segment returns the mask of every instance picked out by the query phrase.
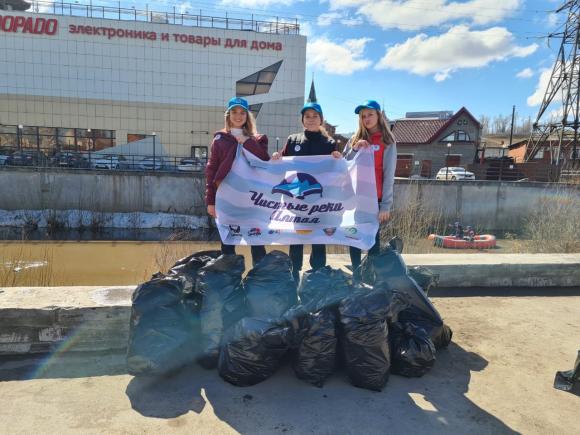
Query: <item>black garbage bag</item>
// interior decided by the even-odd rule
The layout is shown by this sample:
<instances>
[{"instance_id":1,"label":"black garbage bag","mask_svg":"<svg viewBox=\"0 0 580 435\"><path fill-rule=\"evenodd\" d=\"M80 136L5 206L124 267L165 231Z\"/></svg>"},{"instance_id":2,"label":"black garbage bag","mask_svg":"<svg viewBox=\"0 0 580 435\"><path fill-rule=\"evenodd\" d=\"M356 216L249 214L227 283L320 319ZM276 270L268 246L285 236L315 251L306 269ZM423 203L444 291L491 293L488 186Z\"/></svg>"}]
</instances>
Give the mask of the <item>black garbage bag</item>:
<instances>
[{"instance_id":1,"label":"black garbage bag","mask_svg":"<svg viewBox=\"0 0 580 435\"><path fill-rule=\"evenodd\" d=\"M411 304L415 307L423 312L434 324L441 325L443 324L441 317L424 292L415 281L408 275L406 266L401 255L389 245L380 249L380 253L375 256L366 255L361 263L361 276L364 282L378 289L395 290L408 294L411 298Z\"/></svg>"},{"instance_id":2,"label":"black garbage bag","mask_svg":"<svg viewBox=\"0 0 580 435\"><path fill-rule=\"evenodd\" d=\"M296 284L292 276L292 266L289 256L283 252L279 251L272 251L263 257L254 268L250 270L244 279L243 284L247 297L249 316L252 317L266 319L276 319L281 317L285 311L297 304Z\"/></svg>"},{"instance_id":3,"label":"black garbage bag","mask_svg":"<svg viewBox=\"0 0 580 435\"><path fill-rule=\"evenodd\" d=\"M428 334L424 329L417 326L412 323L405 323L397 322L390 326L389 333L389 337L391 356L391 373L409 377L420 377L427 373L434 365L436 358L436 349Z\"/></svg>"},{"instance_id":4,"label":"black garbage bag","mask_svg":"<svg viewBox=\"0 0 580 435\"><path fill-rule=\"evenodd\" d=\"M193 332L194 328L193 319L190 308L183 303L182 296L184 280L178 277L167 277L160 276L140 285L133 294L130 325L130 331L127 355L127 364L128 372L133 375L161 375L170 373L194 361L196 353L196 345Z\"/></svg>"},{"instance_id":5,"label":"black garbage bag","mask_svg":"<svg viewBox=\"0 0 580 435\"><path fill-rule=\"evenodd\" d=\"M416 266L408 268L408 273L410 277L414 279L419 286L427 295L431 289L435 288L439 285L439 281L440 275L435 273L431 269L421 266Z\"/></svg>"},{"instance_id":6,"label":"black garbage bag","mask_svg":"<svg viewBox=\"0 0 580 435\"><path fill-rule=\"evenodd\" d=\"M337 344L336 323L337 317L334 309L328 307L314 313L307 313L303 320L299 321L304 329L301 339L297 346L293 360L293 368L295 373L298 378L318 387L322 387L327 378L336 370L337 350Z\"/></svg>"},{"instance_id":7,"label":"black garbage bag","mask_svg":"<svg viewBox=\"0 0 580 435\"><path fill-rule=\"evenodd\" d=\"M221 377L228 382L237 386L251 386L263 381L272 376L279 367L284 356L288 350L288 326L280 323L267 320L251 318L244 318L226 331L219 356L218 370Z\"/></svg>"},{"instance_id":8,"label":"black garbage bag","mask_svg":"<svg viewBox=\"0 0 580 435\"><path fill-rule=\"evenodd\" d=\"M206 265L211 261L216 259L221 255L221 251L217 250L209 250L207 251L202 251L194 253L177 261L169 270L168 275L171 276L177 275L182 276L186 279L188 284L191 284L191 288L195 288L195 283L199 269L200 269Z\"/></svg>"},{"instance_id":9,"label":"black garbage bag","mask_svg":"<svg viewBox=\"0 0 580 435\"><path fill-rule=\"evenodd\" d=\"M168 276L178 276L183 278L185 282L183 293L184 302L196 316L201 305L202 296L196 290L196 283L198 271L203 267L220 256L222 251L216 250L209 251L200 251L179 260L169 269Z\"/></svg>"},{"instance_id":10,"label":"black garbage bag","mask_svg":"<svg viewBox=\"0 0 580 435\"><path fill-rule=\"evenodd\" d=\"M567 371L557 371L554 383L554 388L561 390L570 392L577 395L580 395L580 351L578 351L577 357L574 365L574 369Z\"/></svg>"},{"instance_id":11,"label":"black garbage bag","mask_svg":"<svg viewBox=\"0 0 580 435\"><path fill-rule=\"evenodd\" d=\"M245 295L241 280L244 269L244 257L240 255L223 255L210 262L199 270L197 279L196 292L202 296L201 306L199 319L202 337L202 349L198 361L203 367L210 369L217 367L221 339L224 331L230 326L246 315Z\"/></svg>"},{"instance_id":12,"label":"black garbage bag","mask_svg":"<svg viewBox=\"0 0 580 435\"><path fill-rule=\"evenodd\" d=\"M371 291L365 288L356 290L351 296L344 299L339 306L341 328L339 334L347 374L352 384L359 387L377 391L381 391L388 379L390 366L390 358L388 340L387 316L389 308L389 292L375 289Z\"/></svg>"},{"instance_id":13,"label":"black garbage bag","mask_svg":"<svg viewBox=\"0 0 580 435\"><path fill-rule=\"evenodd\" d=\"M326 307L337 307L341 300L349 295L353 290L352 276L339 269L334 269L330 266L326 266L318 269L309 270L303 273L302 279L298 288L298 295L301 304L305 305L312 311L318 311Z\"/></svg>"},{"instance_id":14,"label":"black garbage bag","mask_svg":"<svg viewBox=\"0 0 580 435\"><path fill-rule=\"evenodd\" d=\"M412 323L426 331L435 346L436 349L439 350L447 347L451 341L453 333L450 327L444 323L440 323L434 320L416 307L412 306L403 310L399 313L398 320L402 322Z\"/></svg>"}]
</instances>

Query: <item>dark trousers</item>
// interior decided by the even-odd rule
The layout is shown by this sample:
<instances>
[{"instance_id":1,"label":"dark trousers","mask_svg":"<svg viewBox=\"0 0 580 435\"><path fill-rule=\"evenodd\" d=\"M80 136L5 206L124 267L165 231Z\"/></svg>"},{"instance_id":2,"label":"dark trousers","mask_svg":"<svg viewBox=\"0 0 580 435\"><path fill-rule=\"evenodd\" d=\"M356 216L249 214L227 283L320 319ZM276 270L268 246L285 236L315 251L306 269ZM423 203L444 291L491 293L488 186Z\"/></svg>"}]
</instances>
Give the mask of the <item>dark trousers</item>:
<instances>
[{"instance_id":1,"label":"dark trousers","mask_svg":"<svg viewBox=\"0 0 580 435\"><path fill-rule=\"evenodd\" d=\"M265 246L261 245L252 245L251 248L252 261L252 265L255 266L266 254ZM235 245L226 245L221 242L221 248L222 254L229 255L235 255L236 253L235 249Z\"/></svg>"},{"instance_id":2,"label":"dark trousers","mask_svg":"<svg viewBox=\"0 0 580 435\"><path fill-rule=\"evenodd\" d=\"M323 267L326 265L326 245L314 244L312 248L310 257L309 262L312 269L315 269ZM303 258L303 251L304 245L290 245L289 250L289 254L292 262L294 275L296 276L302 268Z\"/></svg>"},{"instance_id":3,"label":"dark trousers","mask_svg":"<svg viewBox=\"0 0 580 435\"><path fill-rule=\"evenodd\" d=\"M350 246L349 249L353 273L355 273L356 269L360 266L361 262L361 256L362 252L361 249ZM377 256L380 252L380 230L378 230L375 239L375 243L372 247L368 252L368 256Z\"/></svg>"}]
</instances>

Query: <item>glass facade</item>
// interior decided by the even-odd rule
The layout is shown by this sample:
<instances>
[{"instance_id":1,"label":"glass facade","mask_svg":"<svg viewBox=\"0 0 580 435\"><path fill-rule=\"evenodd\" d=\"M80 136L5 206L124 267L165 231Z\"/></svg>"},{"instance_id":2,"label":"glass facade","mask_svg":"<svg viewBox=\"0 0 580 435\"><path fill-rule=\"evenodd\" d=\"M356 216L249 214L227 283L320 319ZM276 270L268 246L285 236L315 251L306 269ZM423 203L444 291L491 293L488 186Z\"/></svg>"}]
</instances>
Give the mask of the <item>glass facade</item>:
<instances>
[{"instance_id":1,"label":"glass facade","mask_svg":"<svg viewBox=\"0 0 580 435\"><path fill-rule=\"evenodd\" d=\"M115 131L109 130L64 128L29 126L23 126L20 128L16 125L0 125L0 147L4 148L19 149L37 149L43 151L46 155L51 155L59 151L96 151L115 146Z\"/></svg>"},{"instance_id":2,"label":"glass facade","mask_svg":"<svg viewBox=\"0 0 580 435\"><path fill-rule=\"evenodd\" d=\"M283 61L279 61L263 69L236 82L236 95L241 97L268 93Z\"/></svg>"}]
</instances>

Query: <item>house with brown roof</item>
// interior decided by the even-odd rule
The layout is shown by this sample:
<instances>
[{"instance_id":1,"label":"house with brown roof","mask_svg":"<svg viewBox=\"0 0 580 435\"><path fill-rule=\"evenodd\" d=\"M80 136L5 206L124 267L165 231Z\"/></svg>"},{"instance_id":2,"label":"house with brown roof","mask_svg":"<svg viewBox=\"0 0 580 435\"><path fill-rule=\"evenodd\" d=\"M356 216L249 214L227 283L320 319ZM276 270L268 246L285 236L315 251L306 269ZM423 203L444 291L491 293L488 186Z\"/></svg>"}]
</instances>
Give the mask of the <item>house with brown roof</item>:
<instances>
[{"instance_id":1,"label":"house with brown roof","mask_svg":"<svg viewBox=\"0 0 580 435\"><path fill-rule=\"evenodd\" d=\"M421 112L407 113L405 118L392 121L391 127L397 141L397 165L396 176L403 177L408 177L412 175L419 175L430 178L434 177L440 168L448 166L465 166L473 162L480 141L481 131L481 125L477 120L466 108L462 108L454 114L450 112Z\"/></svg>"}]
</instances>

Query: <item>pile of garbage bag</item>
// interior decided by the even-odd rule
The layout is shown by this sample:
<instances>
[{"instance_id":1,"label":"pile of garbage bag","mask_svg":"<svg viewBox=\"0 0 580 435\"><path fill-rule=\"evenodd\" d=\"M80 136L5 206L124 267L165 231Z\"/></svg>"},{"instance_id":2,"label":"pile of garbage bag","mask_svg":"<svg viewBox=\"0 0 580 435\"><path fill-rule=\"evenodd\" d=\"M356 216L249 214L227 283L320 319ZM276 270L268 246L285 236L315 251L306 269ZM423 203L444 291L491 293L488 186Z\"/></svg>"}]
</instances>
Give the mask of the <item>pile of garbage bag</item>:
<instances>
[{"instance_id":1,"label":"pile of garbage bag","mask_svg":"<svg viewBox=\"0 0 580 435\"><path fill-rule=\"evenodd\" d=\"M268 379L284 364L289 362L298 378L320 388L338 368L342 366L351 383L358 387L379 391L385 386L391 373L408 377L424 376L434 365L437 351L451 342L452 333L428 298L427 292L438 284L438 276L424 268L407 268L396 246L391 244L372 257L365 257L357 274L363 282L354 281L351 274L328 266L304 272L298 289L292 274L292 264L288 255L280 251L271 251L242 279L244 268L243 255L220 255L219 251L200 252L178 261L166 275L159 273L134 291L127 362L129 373L136 375L165 375L195 362L208 369L216 368L223 379L237 386L251 386Z\"/></svg>"}]
</instances>

